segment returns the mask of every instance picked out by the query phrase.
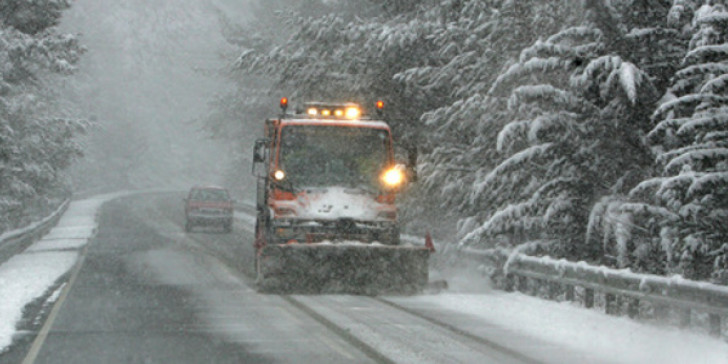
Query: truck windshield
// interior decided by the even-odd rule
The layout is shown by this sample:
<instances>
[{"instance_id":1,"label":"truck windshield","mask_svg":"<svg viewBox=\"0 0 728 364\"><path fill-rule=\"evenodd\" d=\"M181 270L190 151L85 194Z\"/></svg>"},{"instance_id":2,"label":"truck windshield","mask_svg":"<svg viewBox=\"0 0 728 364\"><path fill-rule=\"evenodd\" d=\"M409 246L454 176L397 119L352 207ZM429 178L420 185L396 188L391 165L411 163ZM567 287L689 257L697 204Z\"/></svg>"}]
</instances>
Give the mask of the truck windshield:
<instances>
[{"instance_id":1,"label":"truck windshield","mask_svg":"<svg viewBox=\"0 0 728 364\"><path fill-rule=\"evenodd\" d=\"M378 177L384 168L392 163L389 159L390 141L388 130L360 127L348 127L321 125L294 125L284 127L281 133L280 154L280 166L286 174L286 179L296 188L310 187L341 186L374 190L378 190Z\"/></svg>"}]
</instances>

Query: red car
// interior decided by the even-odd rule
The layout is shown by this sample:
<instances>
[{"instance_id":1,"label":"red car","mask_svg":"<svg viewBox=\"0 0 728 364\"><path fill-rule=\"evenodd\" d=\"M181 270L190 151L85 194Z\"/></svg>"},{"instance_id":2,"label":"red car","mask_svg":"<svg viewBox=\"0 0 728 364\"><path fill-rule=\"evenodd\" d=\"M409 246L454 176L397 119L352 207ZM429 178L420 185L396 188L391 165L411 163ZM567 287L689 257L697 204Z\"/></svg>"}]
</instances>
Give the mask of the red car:
<instances>
[{"instance_id":1,"label":"red car","mask_svg":"<svg viewBox=\"0 0 728 364\"><path fill-rule=\"evenodd\" d=\"M185 231L190 232L194 226L199 225L205 226L210 225L222 226L224 230L228 233L232 231L233 217L233 202L227 190L221 187L209 186L203 187L193 187L190 191L188 196L185 200L185 214L186 218Z\"/></svg>"}]
</instances>

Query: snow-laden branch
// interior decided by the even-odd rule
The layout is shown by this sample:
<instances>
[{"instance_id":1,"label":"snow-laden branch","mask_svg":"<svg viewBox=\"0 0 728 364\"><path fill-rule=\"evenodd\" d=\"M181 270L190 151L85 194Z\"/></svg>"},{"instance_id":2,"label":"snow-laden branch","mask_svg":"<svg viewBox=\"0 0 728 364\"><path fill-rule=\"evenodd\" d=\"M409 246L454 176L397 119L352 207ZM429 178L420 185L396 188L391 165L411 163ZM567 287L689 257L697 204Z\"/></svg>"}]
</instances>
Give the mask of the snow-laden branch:
<instances>
[{"instance_id":1,"label":"snow-laden branch","mask_svg":"<svg viewBox=\"0 0 728 364\"><path fill-rule=\"evenodd\" d=\"M704 45L696 48L688 52L683 60L687 64L691 64L708 61L712 61L724 59L728 58L728 44L719 44L715 45Z\"/></svg>"},{"instance_id":2,"label":"snow-laden branch","mask_svg":"<svg viewBox=\"0 0 728 364\"><path fill-rule=\"evenodd\" d=\"M691 65L680 70L674 76L678 79L693 77L698 76L711 75L720 75L728 73L728 64L721 62L710 62L706 63L702 63Z\"/></svg>"},{"instance_id":3,"label":"snow-laden branch","mask_svg":"<svg viewBox=\"0 0 728 364\"><path fill-rule=\"evenodd\" d=\"M728 105L728 97L719 95L707 94L689 94L687 95L670 100L660 105L653 113L653 119L660 119L672 111L678 112L683 112L689 108L693 108L702 103L707 103L714 104L717 106Z\"/></svg>"},{"instance_id":4,"label":"snow-laden branch","mask_svg":"<svg viewBox=\"0 0 728 364\"><path fill-rule=\"evenodd\" d=\"M685 165L695 166L696 162L721 160L723 161L728 160L728 148L721 147L707 149L697 148L685 152L676 157L671 159L669 163L664 168L666 172L677 171L681 169Z\"/></svg>"},{"instance_id":5,"label":"snow-laden branch","mask_svg":"<svg viewBox=\"0 0 728 364\"><path fill-rule=\"evenodd\" d=\"M536 103L542 106L546 109L563 110L585 114L597 114L600 110L585 99L576 95L569 91L557 88L548 84L542 84L540 85L532 85L520 86L514 90L508 102L508 106L511 110L515 110L522 104Z\"/></svg>"},{"instance_id":6,"label":"snow-laden branch","mask_svg":"<svg viewBox=\"0 0 728 364\"><path fill-rule=\"evenodd\" d=\"M471 201L473 201L481 194L501 176L511 170L518 168L525 163L533 161L537 162L536 160L545 156L555 147L554 143L547 143L543 144L532 146L513 155L501 163L489 173L480 181L476 181L473 191L471 194Z\"/></svg>"}]
</instances>

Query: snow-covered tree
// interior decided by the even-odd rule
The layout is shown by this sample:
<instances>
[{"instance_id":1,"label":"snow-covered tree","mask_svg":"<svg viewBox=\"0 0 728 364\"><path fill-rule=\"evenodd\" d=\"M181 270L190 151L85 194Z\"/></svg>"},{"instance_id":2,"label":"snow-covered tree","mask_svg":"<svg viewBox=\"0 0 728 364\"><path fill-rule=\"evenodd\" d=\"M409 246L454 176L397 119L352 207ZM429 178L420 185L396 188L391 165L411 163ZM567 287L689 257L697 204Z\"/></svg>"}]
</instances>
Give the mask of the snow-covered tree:
<instances>
[{"instance_id":1,"label":"snow-covered tree","mask_svg":"<svg viewBox=\"0 0 728 364\"><path fill-rule=\"evenodd\" d=\"M472 204L470 200L471 187L475 179L491 170L502 159L495 149L497 133L507 120L505 99L488 96L488 91L504 66L518 57L520 50L536 41L540 35L557 31L573 7L567 2L513 1L444 1L438 16L440 22L436 32L432 35L435 46L436 62L418 65L396 75L397 79L404 83L410 97L422 97L434 101L421 117L418 126L422 131L419 143L423 148L419 166L422 176L420 186L422 192L411 205L422 205L420 218L427 218L427 210L437 211L432 216L450 215L459 221L457 228L461 235L470 232L476 221L486 215L491 207Z\"/></svg>"},{"instance_id":2,"label":"snow-covered tree","mask_svg":"<svg viewBox=\"0 0 728 364\"><path fill-rule=\"evenodd\" d=\"M4 27L10 27L26 34L35 35L59 24L62 11L70 7L71 0L4 0L0 2L0 20Z\"/></svg>"},{"instance_id":3,"label":"snow-covered tree","mask_svg":"<svg viewBox=\"0 0 728 364\"><path fill-rule=\"evenodd\" d=\"M63 105L59 104L53 87L56 74L67 74L73 71L82 51L74 36L56 34L53 27L59 21L61 11L70 5L67 1L50 0L46 1L16 0L12 1L0 1L0 74L0 231L22 222L28 213L46 208L50 197L59 190L62 184L60 173L81 150L71 137L83 128L83 123L73 118Z\"/></svg>"},{"instance_id":4,"label":"snow-covered tree","mask_svg":"<svg viewBox=\"0 0 728 364\"><path fill-rule=\"evenodd\" d=\"M466 244L476 244L486 239L516 244L534 240L541 242L549 254L576 259L603 260L602 246L585 240L591 207L603 196L618 193L631 186L644 168L651 164L649 151L640 138L648 129L647 110L657 94L650 76L636 64L629 61L620 55L622 44L628 42L617 16L608 15L616 10L602 3L585 2L582 14L563 18L564 27L553 35L539 40L521 52L519 59L497 78L490 91L490 97L508 96L508 120L497 135L496 149L504 158L498 165L477 175L470 190L470 205L486 207L462 226L470 231L461 241ZM605 13L613 20L604 21Z\"/></svg>"},{"instance_id":5,"label":"snow-covered tree","mask_svg":"<svg viewBox=\"0 0 728 364\"><path fill-rule=\"evenodd\" d=\"M613 205L614 215L650 232L645 239L652 238L660 248L666 271L680 273L690 278L701 279L711 278L722 283L728 282L728 230L725 223L728 212L728 93L725 88L728 77L728 10L718 2L686 1L676 0L670 12L670 22L692 33L689 50L683 58L681 68L673 77L672 85L653 114L655 125L647 137L657 153L656 162L660 169L657 176L644 180L630 192L631 201Z\"/></svg>"}]
</instances>

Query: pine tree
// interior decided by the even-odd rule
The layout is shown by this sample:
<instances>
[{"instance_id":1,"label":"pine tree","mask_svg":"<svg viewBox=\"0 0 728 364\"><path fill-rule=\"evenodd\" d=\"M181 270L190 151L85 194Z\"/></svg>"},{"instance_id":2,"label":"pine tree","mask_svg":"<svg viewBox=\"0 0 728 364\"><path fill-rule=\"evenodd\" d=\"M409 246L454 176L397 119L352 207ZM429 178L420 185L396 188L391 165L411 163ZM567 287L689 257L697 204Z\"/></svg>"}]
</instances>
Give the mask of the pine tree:
<instances>
[{"instance_id":1,"label":"pine tree","mask_svg":"<svg viewBox=\"0 0 728 364\"><path fill-rule=\"evenodd\" d=\"M509 120L499 132L496 149L505 158L491 170L478 176L471 191L470 203L474 206L490 206L490 212L478 218L478 226L463 238L463 243L476 243L485 239L498 239L512 245L536 240L548 254L574 259L602 260L602 247L598 244L584 243L591 209L602 196L617 192L645 166L650 164L649 152L640 138L646 131L644 112L657 94L649 75L639 67L619 55L621 44L627 42L618 23L600 20L603 16L616 10L593 2L586 2L587 21L582 23L580 15L565 19L565 28L523 50L518 61L496 80L490 92L494 96L508 94ZM607 29L602 32L600 24Z\"/></svg>"},{"instance_id":2,"label":"pine tree","mask_svg":"<svg viewBox=\"0 0 728 364\"><path fill-rule=\"evenodd\" d=\"M662 254L665 258L665 271L676 272L693 279L711 279L724 283L728 282L728 231L725 225L728 209L728 98L725 85L728 78L728 13L724 5L683 1L675 1L671 14L671 21L693 33L688 51L683 58L681 68L674 76L671 87L652 117L656 124L648 136L657 153L656 162L660 168L659 176L643 181L629 193L634 202L619 206L617 211L658 235ZM685 20L690 14L693 18L689 23Z\"/></svg>"},{"instance_id":3,"label":"pine tree","mask_svg":"<svg viewBox=\"0 0 728 364\"><path fill-rule=\"evenodd\" d=\"M398 76L415 95L424 93L428 98L436 100L420 119L423 151L420 165L422 193L413 200L413 204L428 204L423 211L433 210L439 222L443 214L459 220L455 230L462 236L470 231L491 212L490 208L471 202L472 184L476 179L492 170L502 158L496 151L495 141L499 130L507 120L506 101L487 93L505 65L518 57L520 51L535 41L539 34L558 30L563 19L572 7L568 3L529 1L451 1L441 8L439 16L441 20L440 28L434 36L438 62L409 69ZM428 214L423 213L419 218L427 218Z\"/></svg>"},{"instance_id":4,"label":"pine tree","mask_svg":"<svg viewBox=\"0 0 728 364\"><path fill-rule=\"evenodd\" d=\"M73 36L56 34L53 27L59 20L61 11L70 5L67 1L40 1L17 0L0 2L0 86L0 231L23 222L37 208L42 209L47 208L52 195L62 188L62 179L60 174L80 152L80 148L73 139L73 135L82 130L84 123L69 117L58 104L53 90L54 74L67 74L72 72L83 50Z\"/></svg>"}]
</instances>

